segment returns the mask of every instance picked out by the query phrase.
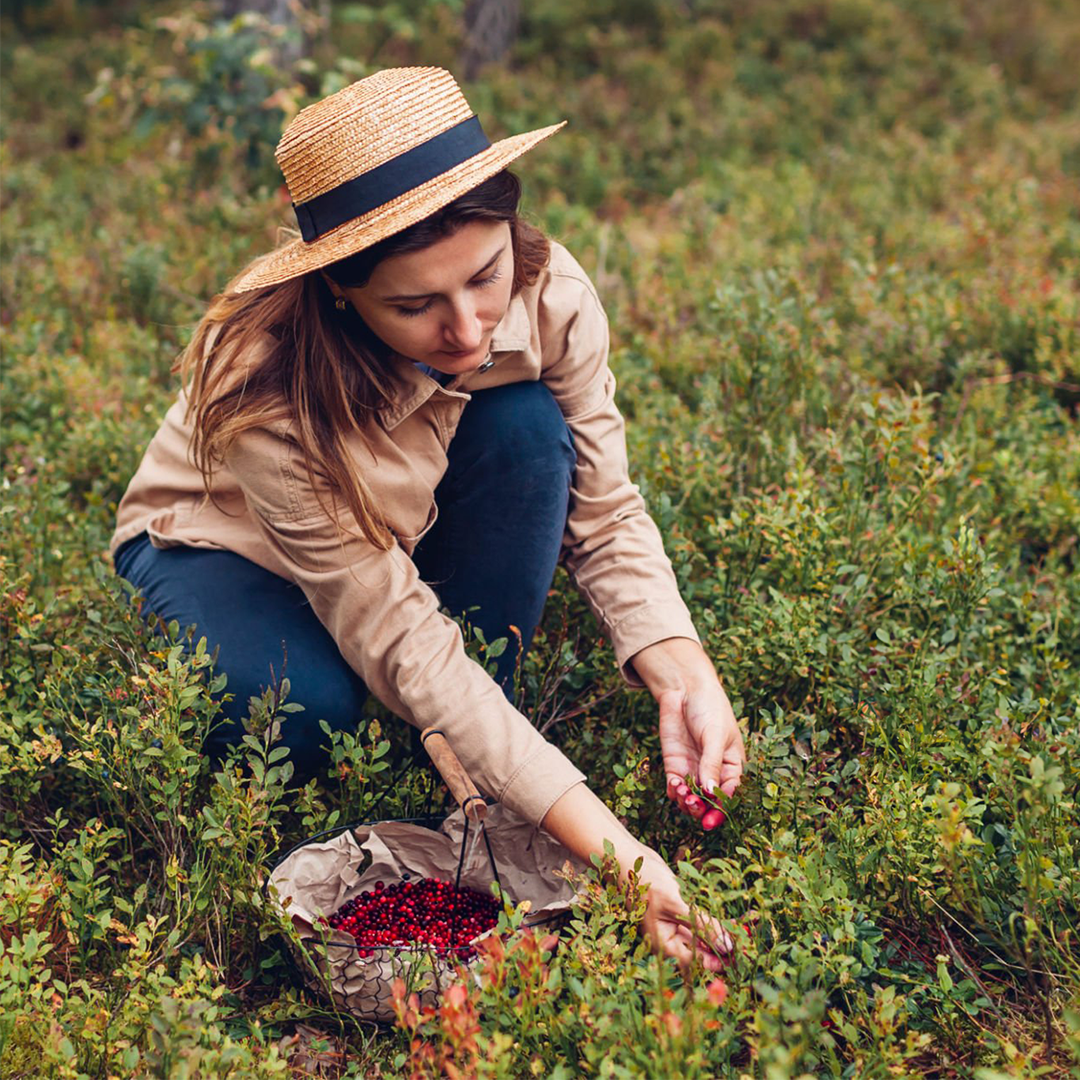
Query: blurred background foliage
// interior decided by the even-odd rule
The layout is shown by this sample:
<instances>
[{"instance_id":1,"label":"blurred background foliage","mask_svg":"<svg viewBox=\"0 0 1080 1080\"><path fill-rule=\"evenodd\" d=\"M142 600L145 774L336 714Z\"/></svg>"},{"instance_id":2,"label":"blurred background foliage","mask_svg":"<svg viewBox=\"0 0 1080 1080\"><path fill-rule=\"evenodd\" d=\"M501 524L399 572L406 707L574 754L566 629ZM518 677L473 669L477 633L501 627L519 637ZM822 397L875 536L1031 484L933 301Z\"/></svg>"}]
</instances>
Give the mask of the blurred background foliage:
<instances>
[{"instance_id":1,"label":"blurred background foliage","mask_svg":"<svg viewBox=\"0 0 1080 1080\"><path fill-rule=\"evenodd\" d=\"M421 1044L475 1076L1040 1076L1076 1069L1080 1023L1078 920L1080 409L1080 13L1069 0L638 0L523 4L512 48L464 87L491 138L565 118L569 127L522 163L527 213L580 258L607 305L631 459L700 630L746 726L751 769L725 829L704 836L663 802L652 701L619 688L610 650L562 572L522 679L522 705L635 831L680 865L688 897L741 927L726 1004L646 955L622 899L599 883L540 980L522 953L458 1013L427 1017L376 1039L295 989L258 885L269 853L331 823L359 818L411 753L403 725L376 709L335 746L328 776L298 791L271 755L281 699L253 705L247 765L213 775L194 749L213 717L204 655L143 632L106 554L117 502L177 388L168 369L213 293L293 222L272 152L282 127L303 105L386 65L458 63L469 43L465 2L323 3L280 22L203 4L27 1L6 4L0 27L2 193L3 469L0 677L0 1054L8 1076L435 1075ZM386 813L416 811L431 786L419 767L387 794Z\"/></svg>"}]
</instances>

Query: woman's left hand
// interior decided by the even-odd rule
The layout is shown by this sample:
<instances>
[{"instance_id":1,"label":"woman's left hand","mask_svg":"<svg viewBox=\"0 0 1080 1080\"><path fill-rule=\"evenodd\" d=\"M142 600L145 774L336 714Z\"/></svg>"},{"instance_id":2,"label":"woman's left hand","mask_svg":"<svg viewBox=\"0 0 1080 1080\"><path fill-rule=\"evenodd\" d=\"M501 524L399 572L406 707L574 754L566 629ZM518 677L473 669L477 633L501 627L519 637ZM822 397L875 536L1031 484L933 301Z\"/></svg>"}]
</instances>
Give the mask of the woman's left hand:
<instances>
[{"instance_id":1,"label":"woman's left hand","mask_svg":"<svg viewBox=\"0 0 1080 1080\"><path fill-rule=\"evenodd\" d=\"M700 645L690 639L674 638L659 642L642 650L633 657L633 665L659 705L659 729L668 795L686 811L699 820L709 808L699 799L687 806L688 793L678 793L687 775L697 779L703 791L710 794L716 789L729 796L733 794L740 781L745 761L743 740L730 703L711 662Z\"/></svg>"}]
</instances>

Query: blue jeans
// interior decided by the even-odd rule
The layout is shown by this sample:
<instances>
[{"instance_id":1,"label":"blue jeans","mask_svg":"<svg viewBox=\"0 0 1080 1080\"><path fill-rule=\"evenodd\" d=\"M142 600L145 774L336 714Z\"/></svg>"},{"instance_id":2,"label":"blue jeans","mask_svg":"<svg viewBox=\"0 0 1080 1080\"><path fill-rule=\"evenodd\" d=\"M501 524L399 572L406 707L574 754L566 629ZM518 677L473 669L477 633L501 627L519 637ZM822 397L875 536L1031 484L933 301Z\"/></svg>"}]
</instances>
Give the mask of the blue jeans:
<instances>
[{"instance_id":1,"label":"blue jeans","mask_svg":"<svg viewBox=\"0 0 1080 1080\"><path fill-rule=\"evenodd\" d=\"M576 462L572 436L553 397L542 383L526 382L476 392L466 406L448 452L448 468L435 493L440 516L412 554L422 579L430 584L453 616L478 606L465 617L490 640L509 637L495 677L511 698L519 645L507 627L518 626L526 650L538 625L559 555L567 515L570 484ZM143 611L197 630L195 640L205 635L209 649L219 648L217 671L225 671L232 700L222 705L224 723L212 732L204 749L218 758L241 737L251 695L260 695L282 672L286 650L291 700L305 706L282 723L282 738L301 781L315 774L325 763L320 718L333 729L354 730L369 691L342 657L332 637L317 619L301 588L232 552L184 547L154 548L145 533L122 545L115 558L117 572L145 595Z\"/></svg>"}]
</instances>

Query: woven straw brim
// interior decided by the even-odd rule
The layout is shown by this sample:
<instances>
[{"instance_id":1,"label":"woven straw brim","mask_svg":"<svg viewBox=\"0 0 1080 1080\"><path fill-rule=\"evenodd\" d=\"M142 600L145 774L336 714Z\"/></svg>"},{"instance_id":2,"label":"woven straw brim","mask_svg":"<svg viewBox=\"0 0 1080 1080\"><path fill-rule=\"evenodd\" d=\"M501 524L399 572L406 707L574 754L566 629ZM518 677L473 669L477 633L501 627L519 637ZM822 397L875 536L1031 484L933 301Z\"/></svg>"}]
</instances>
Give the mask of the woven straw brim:
<instances>
[{"instance_id":1,"label":"woven straw brim","mask_svg":"<svg viewBox=\"0 0 1080 1080\"><path fill-rule=\"evenodd\" d=\"M357 253L422 220L502 170L511 162L564 126L564 122L506 138L448 171L369 212L342 224L314 241L295 240L263 256L229 286L228 292L239 293L283 282Z\"/></svg>"}]
</instances>

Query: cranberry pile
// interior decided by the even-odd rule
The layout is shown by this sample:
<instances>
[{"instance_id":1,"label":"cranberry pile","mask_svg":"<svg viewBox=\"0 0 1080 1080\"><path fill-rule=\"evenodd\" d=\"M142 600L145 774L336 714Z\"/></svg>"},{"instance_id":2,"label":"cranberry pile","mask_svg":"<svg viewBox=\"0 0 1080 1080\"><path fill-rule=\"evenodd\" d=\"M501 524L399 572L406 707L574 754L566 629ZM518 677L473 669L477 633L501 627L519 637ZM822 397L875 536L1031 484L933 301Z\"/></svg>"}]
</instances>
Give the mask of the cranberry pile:
<instances>
[{"instance_id":1,"label":"cranberry pile","mask_svg":"<svg viewBox=\"0 0 1080 1080\"><path fill-rule=\"evenodd\" d=\"M499 906L495 898L467 888L457 888L449 883L432 878L424 878L415 882L407 880L387 886L381 881L344 904L325 921L330 927L350 933L356 939L361 957L370 957L378 947L397 946L419 943L440 950L455 951L459 959L470 960L476 951L468 945L472 940L496 925Z\"/></svg>"}]
</instances>

